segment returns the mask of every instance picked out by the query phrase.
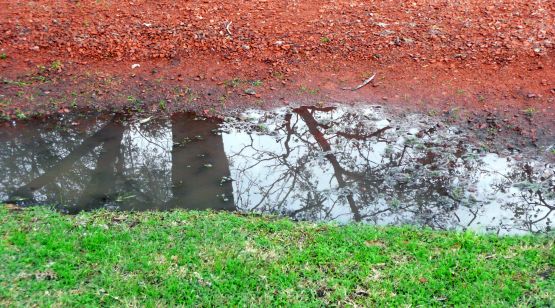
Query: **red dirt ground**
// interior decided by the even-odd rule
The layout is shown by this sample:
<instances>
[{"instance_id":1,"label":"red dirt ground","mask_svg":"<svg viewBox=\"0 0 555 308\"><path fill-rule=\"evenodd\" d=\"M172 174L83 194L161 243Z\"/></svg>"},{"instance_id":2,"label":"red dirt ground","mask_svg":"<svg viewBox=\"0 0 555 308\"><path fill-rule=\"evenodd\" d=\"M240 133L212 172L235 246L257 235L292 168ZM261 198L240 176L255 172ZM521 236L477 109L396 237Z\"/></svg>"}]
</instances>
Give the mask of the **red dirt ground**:
<instances>
[{"instance_id":1,"label":"red dirt ground","mask_svg":"<svg viewBox=\"0 0 555 308\"><path fill-rule=\"evenodd\" d=\"M72 107L92 107L98 109L116 109L141 102L141 108L150 111L184 109L200 109L214 112L240 107L269 107L285 104L327 104L331 102L354 103L375 103L431 113L460 112L484 119L493 114L501 123L534 122L528 136L555 124L555 0L462 0L366 1L346 0L324 1L219 1L211 0L171 1L46 0L30 1L0 1L0 55L0 78L5 80L0 86L0 109L5 117L15 117L24 113L66 112ZM356 86L373 73L377 75L374 82L356 91L342 89Z\"/></svg>"}]
</instances>

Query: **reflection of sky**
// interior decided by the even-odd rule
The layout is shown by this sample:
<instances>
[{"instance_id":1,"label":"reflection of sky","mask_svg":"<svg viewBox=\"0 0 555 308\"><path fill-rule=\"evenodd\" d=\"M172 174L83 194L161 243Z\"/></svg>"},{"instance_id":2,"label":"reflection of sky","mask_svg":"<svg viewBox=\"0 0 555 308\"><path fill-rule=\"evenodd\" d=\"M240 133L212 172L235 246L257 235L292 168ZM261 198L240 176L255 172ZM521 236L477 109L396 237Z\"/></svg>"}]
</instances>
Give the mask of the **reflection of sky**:
<instances>
[{"instance_id":1,"label":"reflection of sky","mask_svg":"<svg viewBox=\"0 0 555 308\"><path fill-rule=\"evenodd\" d=\"M303 139L291 137L289 147L293 150L287 159L281 158L286 152L286 133L284 129L273 135L250 134L233 129L223 136L225 151L230 160L231 174L237 207L242 210L249 210L294 213L307 206L308 192L319 192L326 198L318 215L310 214L302 217L312 219L330 219L340 222L346 222L353 219L353 213L342 194L333 173L333 169L322 153L313 147L307 147L306 143L315 143L306 126L293 115L292 122L297 123L295 129ZM455 176L451 178L451 189L461 188L461 203L467 206L459 206L451 212L447 210L445 215L435 218L438 225L466 227L477 230L506 229L521 223L515 220L514 208L506 208L507 203L522 203L518 189L510 185L502 192L495 190L494 185L506 181L511 167L507 159L494 154L487 154L469 161L457 160ZM364 151L352 151L355 141L332 136L335 131L349 129L352 124L338 122L337 127L330 128L326 136L332 145L332 152L348 171L359 172L367 166L378 168L392 161L385 151L389 146L391 151L400 152L410 136L414 136L422 129L415 120L397 126L395 134L384 134L390 143L373 140L357 142ZM392 207L388 200L396 199L396 192L388 190L374 197L369 204L363 204L359 190L364 189L351 181L350 188L362 215L376 213ZM392 211L386 215L369 216L364 220L383 225L426 222L426 215L415 214L411 210ZM457 137L447 129L443 132L420 138L426 142L447 142L452 144L451 148L438 150L443 156L454 155ZM377 115L364 112L369 133L391 124ZM317 113L317 122L326 124L341 118L344 113L338 111L331 113ZM301 168L304 174L309 174L311 186L307 187L298 179L284 175L296 168ZM282 127L251 112L248 117L257 125L263 124L267 127ZM405 156L414 163L421 153L413 148L407 148ZM536 208L533 214L539 217L547 214L547 208ZM410 206L411 198L400 201L399 208ZM541 221L533 230L544 229L546 225ZM432 200L440 205L448 206L447 197L445 201ZM427 178L414 177L410 180L423 181ZM279 163L280 158L288 163ZM294 182L295 188L289 192ZM412 197L420 192L414 191ZM447 173L447 168L441 172Z\"/></svg>"},{"instance_id":2,"label":"reflection of sky","mask_svg":"<svg viewBox=\"0 0 555 308\"><path fill-rule=\"evenodd\" d=\"M343 223L353 220L355 214L345 196L351 194L363 221L382 225L397 224L421 224L439 228L469 228L482 231L517 228L528 228L514 215L518 210L528 220L546 216L547 208L527 205L515 183L522 181L511 177L517 163L493 154L454 156L463 137L455 132L457 128L438 128L434 133L415 136L435 125L423 116L411 115L398 119L389 119L378 109L368 108L349 113L347 109L339 109L332 112L314 112L314 119L323 126L318 126L333 150L324 154L299 114L292 113L291 123L294 134L289 139L289 156L285 157L287 135L283 123L287 110L283 109L273 112L250 111L243 116L247 121L224 123L222 136L225 154L228 159L236 207L242 211L272 212L301 219L332 220ZM172 155L173 145L171 120L154 120L146 125L127 124L121 143L123 169L115 183L116 197L132 205L142 202L151 202L138 208L158 207L172 199ZM51 130L42 132L38 140L31 130L19 137L10 139L0 135L11 147L0 149L0 168L8 175L0 180L0 198L6 199L8 190L23 185L42 173L107 122L98 122L85 132L61 131ZM35 193L36 201L47 202L72 203L87 186L103 147L98 145L94 150L81 157L70 170ZM390 126L383 135L363 140L348 139L336 133L371 133ZM333 154L341 167L346 186L341 188L327 154ZM455 202L448 197L438 194L436 185L445 185L448 192L458 198L458 205L451 207ZM531 166L539 172L555 173L552 166L532 161ZM439 155L428 165L418 164L430 150ZM545 219L531 227L532 231L546 229ZM471 145L463 144L468 155L472 151ZM377 180L379 184L368 184L372 180ZM504 191L495 190L497 186L502 186ZM146 126L154 123L152 130Z\"/></svg>"},{"instance_id":3,"label":"reflection of sky","mask_svg":"<svg viewBox=\"0 0 555 308\"><path fill-rule=\"evenodd\" d=\"M172 165L171 150L173 145L172 138L171 126L166 125L159 128L152 133L151 131L142 129L140 125L136 124L132 124L130 128L126 129L123 139L124 149L124 177L128 183L133 183L134 190L150 197L162 203L169 201L172 197L171 184L171 169ZM130 196L133 192L127 192Z\"/></svg>"}]
</instances>

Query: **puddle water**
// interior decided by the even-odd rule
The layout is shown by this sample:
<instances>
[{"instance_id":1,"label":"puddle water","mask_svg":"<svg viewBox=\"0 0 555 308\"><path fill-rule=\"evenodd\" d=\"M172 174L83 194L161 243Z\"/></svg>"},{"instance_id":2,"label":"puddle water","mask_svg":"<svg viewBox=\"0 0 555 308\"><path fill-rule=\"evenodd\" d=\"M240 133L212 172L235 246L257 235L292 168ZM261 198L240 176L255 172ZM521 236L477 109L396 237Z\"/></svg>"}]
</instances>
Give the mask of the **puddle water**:
<instances>
[{"instance_id":1,"label":"puddle water","mask_svg":"<svg viewBox=\"0 0 555 308\"><path fill-rule=\"evenodd\" d=\"M303 107L296 109L282 109L270 112L253 111L220 121L197 118L191 114L178 114L166 119L134 120L118 115L20 123L0 129L0 171L0 199L24 205L49 204L69 213L100 208L123 210L215 209L232 211L273 213L301 220L346 222L357 221L381 225L411 224L439 229L472 229L480 232L515 233L549 233L555 214L555 168L548 158L523 159L517 156L486 153L468 142L464 132L421 115L389 116L377 107L360 109Z\"/></svg>"}]
</instances>

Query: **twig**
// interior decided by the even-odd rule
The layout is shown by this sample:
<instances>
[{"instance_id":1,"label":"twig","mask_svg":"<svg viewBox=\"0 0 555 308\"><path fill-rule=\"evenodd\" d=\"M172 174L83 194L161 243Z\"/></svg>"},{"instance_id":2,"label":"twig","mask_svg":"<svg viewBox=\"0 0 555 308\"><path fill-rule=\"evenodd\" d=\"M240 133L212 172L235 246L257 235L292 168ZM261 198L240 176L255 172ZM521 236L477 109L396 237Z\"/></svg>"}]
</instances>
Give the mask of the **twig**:
<instances>
[{"instance_id":1,"label":"twig","mask_svg":"<svg viewBox=\"0 0 555 308\"><path fill-rule=\"evenodd\" d=\"M376 74L373 74L372 76L367 79L361 84L354 88L348 88L346 87L341 89L345 90L348 90L355 91L365 86L369 83L375 78Z\"/></svg>"},{"instance_id":2,"label":"twig","mask_svg":"<svg viewBox=\"0 0 555 308\"><path fill-rule=\"evenodd\" d=\"M231 38L232 34L230 30L230 27L232 23L232 21L227 22L226 20L225 25L225 29L229 36L230 36Z\"/></svg>"}]
</instances>

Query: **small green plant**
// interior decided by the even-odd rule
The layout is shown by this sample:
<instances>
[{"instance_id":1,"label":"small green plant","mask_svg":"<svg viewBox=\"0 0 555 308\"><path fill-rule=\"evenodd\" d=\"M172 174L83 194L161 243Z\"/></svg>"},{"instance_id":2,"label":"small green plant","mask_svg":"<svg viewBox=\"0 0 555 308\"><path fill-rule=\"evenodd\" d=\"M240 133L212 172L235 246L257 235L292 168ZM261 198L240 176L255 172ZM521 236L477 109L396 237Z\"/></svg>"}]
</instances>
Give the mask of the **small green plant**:
<instances>
[{"instance_id":1,"label":"small green plant","mask_svg":"<svg viewBox=\"0 0 555 308\"><path fill-rule=\"evenodd\" d=\"M37 70L38 68L39 73L42 73L46 71L46 67L43 65L37 65Z\"/></svg>"},{"instance_id":2,"label":"small green plant","mask_svg":"<svg viewBox=\"0 0 555 308\"><path fill-rule=\"evenodd\" d=\"M241 85L241 84L245 82L241 79L237 77L230 80L225 81L224 83L226 86L235 88Z\"/></svg>"},{"instance_id":3,"label":"small green plant","mask_svg":"<svg viewBox=\"0 0 555 308\"><path fill-rule=\"evenodd\" d=\"M22 120L28 119L27 118L27 117L22 111L18 110L17 109L15 114L17 119Z\"/></svg>"},{"instance_id":4,"label":"small green plant","mask_svg":"<svg viewBox=\"0 0 555 308\"><path fill-rule=\"evenodd\" d=\"M253 86L258 87L262 85L263 85L263 81L259 80L256 80L251 83L252 85Z\"/></svg>"},{"instance_id":5,"label":"small green plant","mask_svg":"<svg viewBox=\"0 0 555 308\"><path fill-rule=\"evenodd\" d=\"M464 95L466 92L467 91L463 89L459 89L455 92L459 95Z\"/></svg>"},{"instance_id":6,"label":"small green plant","mask_svg":"<svg viewBox=\"0 0 555 308\"><path fill-rule=\"evenodd\" d=\"M15 85L21 87L22 87L32 84L23 81L11 80L7 79L3 79L2 82L2 83L10 85Z\"/></svg>"},{"instance_id":7,"label":"small green plant","mask_svg":"<svg viewBox=\"0 0 555 308\"><path fill-rule=\"evenodd\" d=\"M36 76L35 76L31 79L38 81L42 83L44 83L48 82L48 78L44 76L40 75Z\"/></svg>"},{"instance_id":8,"label":"small green plant","mask_svg":"<svg viewBox=\"0 0 555 308\"><path fill-rule=\"evenodd\" d=\"M53 70L60 70L62 67L63 66L61 61L60 60L56 60L51 63L50 68Z\"/></svg>"},{"instance_id":9,"label":"small green plant","mask_svg":"<svg viewBox=\"0 0 555 308\"><path fill-rule=\"evenodd\" d=\"M192 102L197 100L200 97L196 92L189 88L187 88L186 92L188 96L188 103L192 103Z\"/></svg>"},{"instance_id":10,"label":"small green plant","mask_svg":"<svg viewBox=\"0 0 555 308\"><path fill-rule=\"evenodd\" d=\"M176 95L179 95L183 93L183 91L181 87L177 86L176 85L173 89L173 93Z\"/></svg>"},{"instance_id":11,"label":"small green plant","mask_svg":"<svg viewBox=\"0 0 555 308\"><path fill-rule=\"evenodd\" d=\"M535 108L531 107L528 108L523 110L522 112L528 117L532 117L537 111Z\"/></svg>"},{"instance_id":12,"label":"small green plant","mask_svg":"<svg viewBox=\"0 0 555 308\"><path fill-rule=\"evenodd\" d=\"M165 110L167 106L167 102L163 99L159 101L159 107L161 110Z\"/></svg>"},{"instance_id":13,"label":"small green plant","mask_svg":"<svg viewBox=\"0 0 555 308\"><path fill-rule=\"evenodd\" d=\"M131 95L129 95L126 100L132 104L136 111L140 113L144 111L142 108L142 101L137 98Z\"/></svg>"},{"instance_id":14,"label":"small green plant","mask_svg":"<svg viewBox=\"0 0 555 308\"><path fill-rule=\"evenodd\" d=\"M451 118L456 119L460 119L460 111L459 107L456 107L454 108L449 111L449 116L450 114Z\"/></svg>"},{"instance_id":15,"label":"small green plant","mask_svg":"<svg viewBox=\"0 0 555 308\"><path fill-rule=\"evenodd\" d=\"M7 59L7 54L6 53L2 53L1 55L0 53L0 59L3 60Z\"/></svg>"},{"instance_id":16,"label":"small green plant","mask_svg":"<svg viewBox=\"0 0 555 308\"><path fill-rule=\"evenodd\" d=\"M428 115L431 116L436 116L438 115L438 111L434 109L432 109L428 111Z\"/></svg>"},{"instance_id":17,"label":"small green plant","mask_svg":"<svg viewBox=\"0 0 555 308\"><path fill-rule=\"evenodd\" d=\"M317 88L311 88L304 85L301 85L300 88L301 92L307 93L313 95L315 95L319 93L319 89Z\"/></svg>"},{"instance_id":18,"label":"small green plant","mask_svg":"<svg viewBox=\"0 0 555 308\"><path fill-rule=\"evenodd\" d=\"M132 103L136 103L138 100L138 99L131 95L128 95L127 97L127 101Z\"/></svg>"},{"instance_id":19,"label":"small green plant","mask_svg":"<svg viewBox=\"0 0 555 308\"><path fill-rule=\"evenodd\" d=\"M331 40L329 37L321 37L320 41L321 43L326 44L332 41Z\"/></svg>"}]
</instances>

